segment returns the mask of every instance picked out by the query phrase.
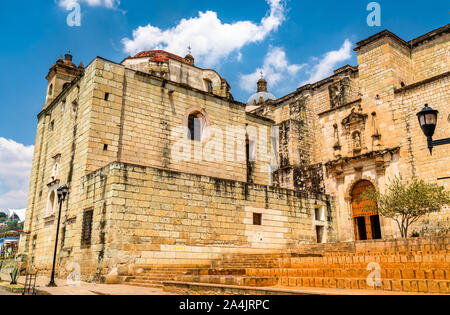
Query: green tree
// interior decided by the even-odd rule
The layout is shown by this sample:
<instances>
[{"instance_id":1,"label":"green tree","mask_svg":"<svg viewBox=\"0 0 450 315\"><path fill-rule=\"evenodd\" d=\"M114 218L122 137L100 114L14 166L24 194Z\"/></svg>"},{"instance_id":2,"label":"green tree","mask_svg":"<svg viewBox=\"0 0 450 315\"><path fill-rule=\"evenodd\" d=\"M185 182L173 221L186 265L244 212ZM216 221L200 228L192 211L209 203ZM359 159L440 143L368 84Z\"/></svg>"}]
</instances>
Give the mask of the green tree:
<instances>
[{"instance_id":1,"label":"green tree","mask_svg":"<svg viewBox=\"0 0 450 315\"><path fill-rule=\"evenodd\" d=\"M7 216L4 212L0 212L0 222L5 222L7 218Z\"/></svg>"},{"instance_id":2,"label":"green tree","mask_svg":"<svg viewBox=\"0 0 450 315\"><path fill-rule=\"evenodd\" d=\"M8 227L7 231L15 231L19 230L19 221L17 220L13 220L15 221L11 221L7 223Z\"/></svg>"},{"instance_id":3,"label":"green tree","mask_svg":"<svg viewBox=\"0 0 450 315\"><path fill-rule=\"evenodd\" d=\"M386 193L382 194L373 189L367 191L362 194L361 199L364 211L372 211L377 209L382 216L393 219L398 225L402 238L408 238L408 231L412 224L416 222L427 214L441 211L443 206L450 204L450 194L445 188L434 183L426 183L425 181L414 178L411 183L404 183L401 177L395 177L386 189Z\"/></svg>"}]
</instances>

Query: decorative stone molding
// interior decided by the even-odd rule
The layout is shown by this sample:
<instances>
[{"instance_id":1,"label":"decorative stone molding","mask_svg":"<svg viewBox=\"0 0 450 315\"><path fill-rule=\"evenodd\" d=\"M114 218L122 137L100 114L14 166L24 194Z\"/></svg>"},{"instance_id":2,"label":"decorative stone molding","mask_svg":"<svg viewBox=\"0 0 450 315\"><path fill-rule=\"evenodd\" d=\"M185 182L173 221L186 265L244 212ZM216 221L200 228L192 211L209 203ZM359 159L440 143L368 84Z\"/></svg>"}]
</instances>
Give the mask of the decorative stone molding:
<instances>
[{"instance_id":1,"label":"decorative stone molding","mask_svg":"<svg viewBox=\"0 0 450 315\"><path fill-rule=\"evenodd\" d=\"M329 86L329 90L330 102L331 108L333 108L341 106L347 103L347 97L348 91L350 87L350 78L348 77L344 77L344 78L334 83Z\"/></svg>"},{"instance_id":2,"label":"decorative stone molding","mask_svg":"<svg viewBox=\"0 0 450 315\"><path fill-rule=\"evenodd\" d=\"M353 163L371 159L375 159L375 164L377 168L377 171L383 170L388 167L392 159L393 154L400 152L400 147L376 151L372 151L368 153L352 157L342 157L335 160L325 163L328 172L334 173L334 176L338 177L343 174L345 170L343 165L349 165L350 168ZM352 166L356 168L360 166Z\"/></svg>"},{"instance_id":3,"label":"decorative stone molding","mask_svg":"<svg viewBox=\"0 0 450 315\"><path fill-rule=\"evenodd\" d=\"M362 181L368 181L372 183L377 191L379 191L379 186L376 179L370 176L364 175L358 175L360 176L356 176L354 180L348 185L345 191L345 199L351 201L352 197L352 192L356 184L357 184Z\"/></svg>"}]
</instances>

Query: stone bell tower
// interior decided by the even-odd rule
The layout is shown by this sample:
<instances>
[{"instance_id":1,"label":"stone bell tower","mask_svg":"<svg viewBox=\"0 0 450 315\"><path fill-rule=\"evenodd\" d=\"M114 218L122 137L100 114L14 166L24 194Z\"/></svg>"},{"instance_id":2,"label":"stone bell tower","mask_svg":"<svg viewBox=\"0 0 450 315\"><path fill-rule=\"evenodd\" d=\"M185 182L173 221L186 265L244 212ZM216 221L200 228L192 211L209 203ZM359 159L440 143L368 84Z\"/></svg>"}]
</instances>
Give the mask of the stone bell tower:
<instances>
[{"instance_id":1,"label":"stone bell tower","mask_svg":"<svg viewBox=\"0 0 450 315\"><path fill-rule=\"evenodd\" d=\"M72 55L70 53L66 54L64 60L62 56L57 60L56 64L53 64L49 71L48 75L46 77L48 84L45 106L49 104L63 91L65 87L69 84L76 78L80 76L84 73L84 66L81 61L78 67L74 64L72 60Z\"/></svg>"}]
</instances>

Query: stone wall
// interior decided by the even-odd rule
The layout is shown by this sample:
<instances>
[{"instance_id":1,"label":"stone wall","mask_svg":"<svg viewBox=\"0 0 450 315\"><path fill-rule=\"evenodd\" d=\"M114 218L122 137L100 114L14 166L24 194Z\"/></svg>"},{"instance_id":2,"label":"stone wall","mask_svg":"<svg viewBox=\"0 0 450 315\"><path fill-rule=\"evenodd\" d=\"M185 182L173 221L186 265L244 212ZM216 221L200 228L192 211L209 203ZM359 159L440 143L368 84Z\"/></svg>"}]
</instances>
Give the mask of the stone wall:
<instances>
[{"instance_id":1,"label":"stone wall","mask_svg":"<svg viewBox=\"0 0 450 315\"><path fill-rule=\"evenodd\" d=\"M450 66L450 60L449 56L450 46L450 35L448 32L443 35L435 39L423 42L414 46L411 51L411 56L414 69L413 73L414 77L414 82L419 82L428 78L430 78L445 72L449 70Z\"/></svg>"},{"instance_id":2,"label":"stone wall","mask_svg":"<svg viewBox=\"0 0 450 315\"><path fill-rule=\"evenodd\" d=\"M173 128L184 125L188 114L195 109L204 112L210 125L219 127L224 131L223 150L228 150L226 139L227 126L241 128L245 133L246 126L264 127L263 132L267 132L267 147L260 148L262 152L270 152L270 128L274 122L246 115L245 108L242 104L172 83L172 85L159 78L125 69L122 65L96 58L86 69L83 75L75 80L39 114L36 141L28 197L25 236L21 239L20 252L27 253L32 263L45 268L49 266L55 239L58 208L55 192L57 187L67 184L71 190L62 212L60 236L62 251L61 257L72 257L73 251L79 245L82 222L86 197L82 180L84 176L116 161L124 161L146 166L165 167L177 170L242 181L247 181L247 167L245 155L245 135L230 144L235 153L234 159L218 161L173 162L170 150L178 138L170 133ZM253 170L252 181L258 184L268 184L267 161L258 159ZM96 255L86 249L83 255Z\"/></svg>"},{"instance_id":3,"label":"stone wall","mask_svg":"<svg viewBox=\"0 0 450 315\"><path fill-rule=\"evenodd\" d=\"M125 70L124 66L97 59L88 69L95 72L93 98L92 103L90 155L88 159L87 171L93 171L116 160L140 165L167 168L179 171L189 170L194 173L230 179L246 180L245 141L245 129L247 125L272 127L269 122L255 118L248 120L244 105L197 90L129 69ZM205 137L199 147L187 142L191 149L191 154L185 153L181 156L184 160L178 161L174 158L173 149L178 141L188 139L181 128L187 129L188 115L195 111L201 112L206 118L206 127L213 127L220 130L222 134L212 134L209 138ZM221 147L217 152L218 160L209 160L201 155L201 150L210 139L219 139ZM268 184L267 166L258 164L255 170L255 181L260 184ZM226 141L233 136L233 130L244 130L241 138L230 144ZM105 93L109 93L109 101L104 101ZM109 145L108 150L103 152L104 144Z\"/></svg>"},{"instance_id":4,"label":"stone wall","mask_svg":"<svg viewBox=\"0 0 450 315\"><path fill-rule=\"evenodd\" d=\"M116 266L163 265L198 265L206 263L224 253L246 253L278 251L298 244L316 242L314 208L322 206L329 207L326 219L328 241L336 241L336 225L334 214L333 200L324 195L316 195L238 182L147 167L118 163L114 163L86 177L84 182L85 200L82 205L83 209L94 209L93 241L89 249L77 249L78 238L75 239L73 260L82 262L83 274L93 274L95 269L108 269ZM262 226L253 225L253 213L262 214Z\"/></svg>"}]
</instances>

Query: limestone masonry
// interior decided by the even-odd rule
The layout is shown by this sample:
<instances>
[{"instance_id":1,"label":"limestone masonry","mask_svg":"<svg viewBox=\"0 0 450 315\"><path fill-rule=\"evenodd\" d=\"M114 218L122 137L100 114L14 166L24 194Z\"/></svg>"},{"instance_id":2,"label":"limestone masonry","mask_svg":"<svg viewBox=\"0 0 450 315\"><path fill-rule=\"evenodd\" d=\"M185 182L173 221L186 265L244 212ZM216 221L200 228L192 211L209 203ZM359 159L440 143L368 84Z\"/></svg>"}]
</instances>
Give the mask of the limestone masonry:
<instances>
[{"instance_id":1,"label":"limestone masonry","mask_svg":"<svg viewBox=\"0 0 450 315\"><path fill-rule=\"evenodd\" d=\"M407 42L386 30L358 43L355 48L359 65L338 68L331 77L302 87L278 100L270 93L263 77L258 83L257 92L246 104L234 100L229 84L216 71L198 68L193 56L180 57L164 51L145 51L117 63L97 57L87 66L74 64L69 54L57 61L49 71L45 106L39 114L24 233L19 251L26 255L29 264L41 270L51 270L58 212L57 188L67 183L71 191L62 207L60 238L57 262L59 275L69 272L65 267L71 263L80 264L83 280L103 281L108 274L130 275L143 266L203 266L228 254L282 253L306 244L398 238L399 232L394 222L375 213L361 213L358 198L364 190L374 187L383 192L391 177L401 174L406 180L415 176L450 187L450 146L439 147L430 155L416 116L426 102L440 113L435 139L450 137L450 51L449 36L450 24ZM423 235L450 230L450 218L447 208L417 224L413 230Z\"/></svg>"}]
</instances>

